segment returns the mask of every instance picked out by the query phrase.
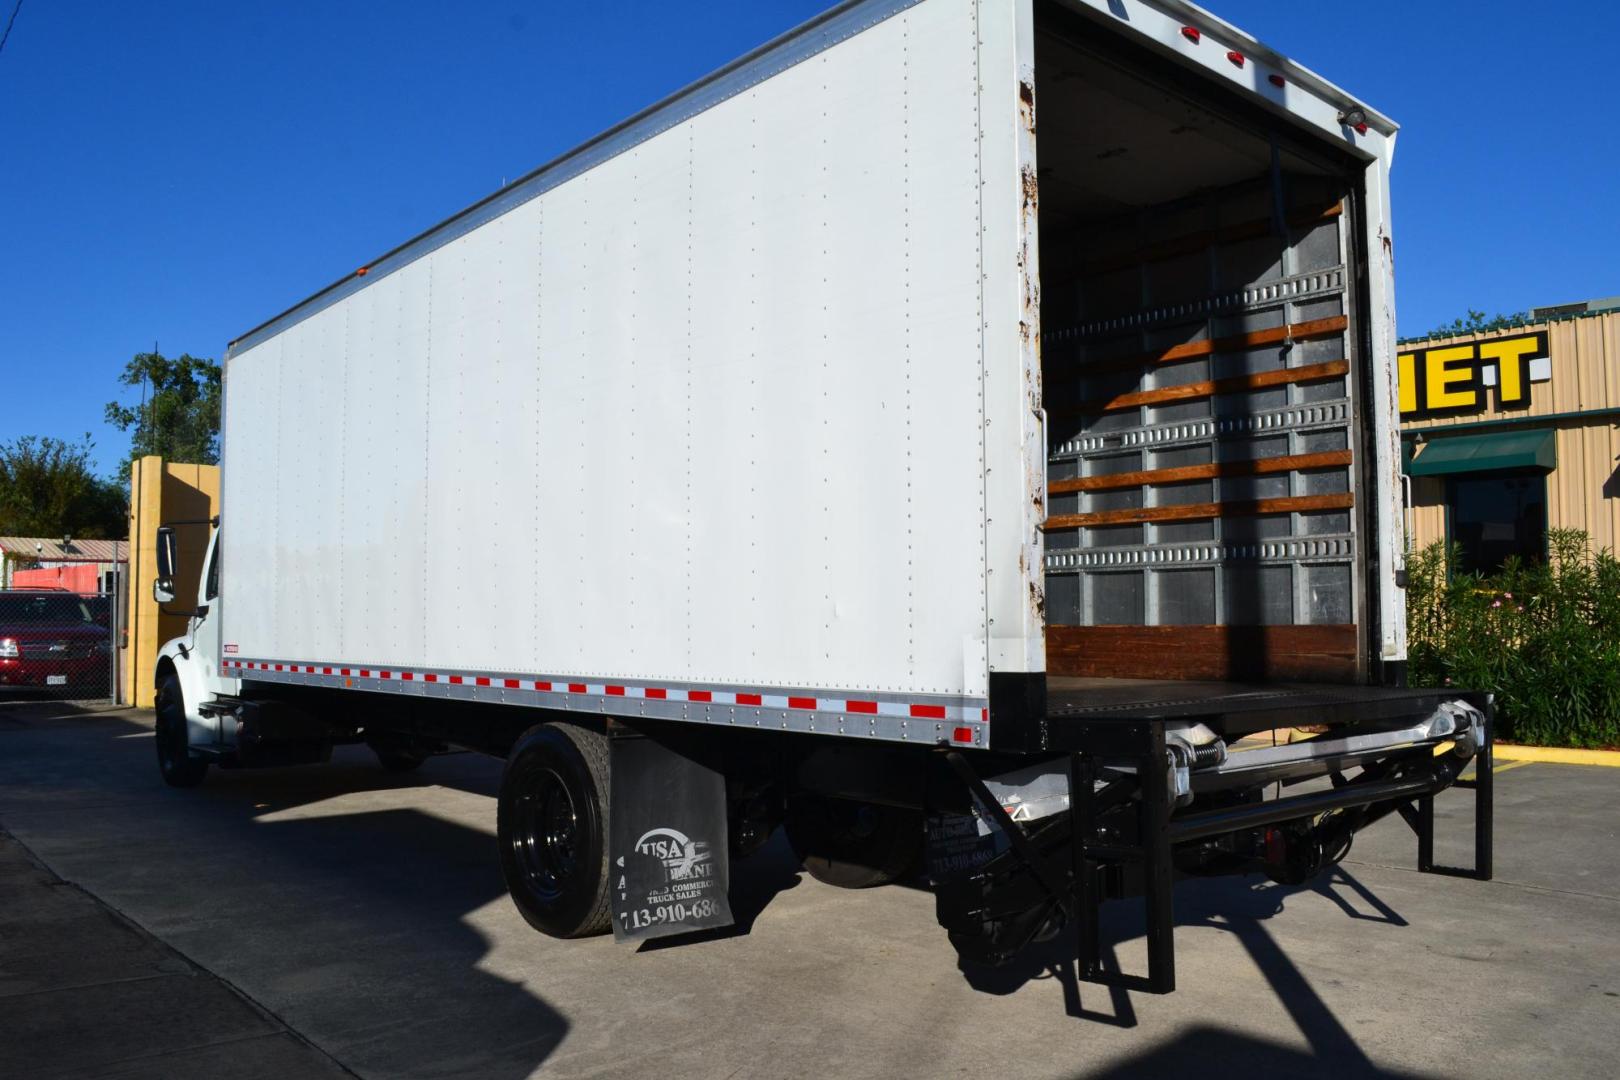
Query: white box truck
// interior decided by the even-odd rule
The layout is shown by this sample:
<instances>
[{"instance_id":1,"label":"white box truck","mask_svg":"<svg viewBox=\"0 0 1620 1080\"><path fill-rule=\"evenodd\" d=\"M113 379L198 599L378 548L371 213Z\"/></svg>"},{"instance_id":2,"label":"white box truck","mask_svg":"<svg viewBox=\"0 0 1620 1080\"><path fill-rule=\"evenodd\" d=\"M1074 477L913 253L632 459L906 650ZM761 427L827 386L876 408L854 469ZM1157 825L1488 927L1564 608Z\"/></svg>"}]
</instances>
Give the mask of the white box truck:
<instances>
[{"instance_id":1,"label":"white box truck","mask_svg":"<svg viewBox=\"0 0 1620 1080\"><path fill-rule=\"evenodd\" d=\"M1489 702L1471 694L1404 688L1402 539L1388 174L1397 127L1368 106L1200 8L1178 0L851 0L689 87L348 275L231 343L225 365L222 517L203 567L175 567L172 529L162 532L160 597L197 574L195 618L157 662L159 763L170 784L197 784L209 768L314 763L342 743L369 743L387 768L413 768L447 745L506 757L497 821L503 865L515 904L543 932L641 937L726 923L728 867L783 826L811 875L858 887L925 871L950 937L966 955L992 962L1074 920L1085 978L1172 989L1171 892L1176 876L1255 872L1297 882L1343 856L1356 829L1398 811L1416 831L1422 868L1432 869L1432 799L1478 758L1475 873L1490 874ZM1101 900L1142 897L1150 952L1145 975L1104 973L1093 928ZM1308 740L1250 739L1306 725Z\"/></svg>"}]
</instances>

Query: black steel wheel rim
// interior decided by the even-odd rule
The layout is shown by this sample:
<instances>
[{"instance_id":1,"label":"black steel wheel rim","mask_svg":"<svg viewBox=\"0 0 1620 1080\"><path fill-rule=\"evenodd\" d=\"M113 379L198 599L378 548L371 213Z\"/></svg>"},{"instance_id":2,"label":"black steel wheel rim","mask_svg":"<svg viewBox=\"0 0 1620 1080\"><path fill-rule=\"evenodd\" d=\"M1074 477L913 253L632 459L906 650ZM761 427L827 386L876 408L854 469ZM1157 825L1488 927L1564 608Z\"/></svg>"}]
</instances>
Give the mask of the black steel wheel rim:
<instances>
[{"instance_id":1,"label":"black steel wheel rim","mask_svg":"<svg viewBox=\"0 0 1620 1080\"><path fill-rule=\"evenodd\" d=\"M567 786L558 773L549 768L538 771L525 793L516 800L511 842L516 860L530 889L542 900L553 900L559 897L578 870L580 834L579 814Z\"/></svg>"}]
</instances>

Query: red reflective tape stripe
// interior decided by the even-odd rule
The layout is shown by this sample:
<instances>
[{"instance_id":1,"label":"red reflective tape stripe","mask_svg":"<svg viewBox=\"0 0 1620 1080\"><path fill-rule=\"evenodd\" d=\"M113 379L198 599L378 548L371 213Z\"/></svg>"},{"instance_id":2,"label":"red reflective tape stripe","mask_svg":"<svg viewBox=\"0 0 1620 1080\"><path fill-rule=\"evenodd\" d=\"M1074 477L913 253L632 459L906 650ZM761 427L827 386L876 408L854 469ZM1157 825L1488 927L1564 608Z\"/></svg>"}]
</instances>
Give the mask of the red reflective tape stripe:
<instances>
[{"instance_id":1,"label":"red reflective tape stripe","mask_svg":"<svg viewBox=\"0 0 1620 1080\"><path fill-rule=\"evenodd\" d=\"M909 707L909 715L914 718L943 720L946 716L946 707L939 705L928 705L914 704Z\"/></svg>"},{"instance_id":2,"label":"red reflective tape stripe","mask_svg":"<svg viewBox=\"0 0 1620 1080\"><path fill-rule=\"evenodd\" d=\"M876 714L878 710L877 703L872 701L864 701L850 700L846 702L846 711L853 713L872 714Z\"/></svg>"},{"instance_id":3,"label":"red reflective tape stripe","mask_svg":"<svg viewBox=\"0 0 1620 1080\"><path fill-rule=\"evenodd\" d=\"M346 677L351 674L351 670L348 668L340 668L340 674Z\"/></svg>"},{"instance_id":4,"label":"red reflective tape stripe","mask_svg":"<svg viewBox=\"0 0 1620 1080\"><path fill-rule=\"evenodd\" d=\"M981 722L988 722L988 708L981 708Z\"/></svg>"},{"instance_id":5,"label":"red reflective tape stripe","mask_svg":"<svg viewBox=\"0 0 1620 1080\"><path fill-rule=\"evenodd\" d=\"M504 680L504 684L505 688L518 688L520 685L520 680L509 678Z\"/></svg>"},{"instance_id":6,"label":"red reflective tape stripe","mask_svg":"<svg viewBox=\"0 0 1620 1080\"><path fill-rule=\"evenodd\" d=\"M689 690L687 693L688 700L694 702L712 702L712 692L700 690Z\"/></svg>"},{"instance_id":7,"label":"red reflective tape stripe","mask_svg":"<svg viewBox=\"0 0 1620 1080\"><path fill-rule=\"evenodd\" d=\"M413 673L405 672L401 674L401 678L405 681L412 681L414 677Z\"/></svg>"},{"instance_id":8,"label":"red reflective tape stripe","mask_svg":"<svg viewBox=\"0 0 1620 1080\"><path fill-rule=\"evenodd\" d=\"M606 685L605 690L606 694L612 696L625 696L625 689L623 686L611 685Z\"/></svg>"},{"instance_id":9,"label":"red reflective tape stripe","mask_svg":"<svg viewBox=\"0 0 1620 1080\"><path fill-rule=\"evenodd\" d=\"M323 675L331 675L333 670L329 667L323 667L322 671Z\"/></svg>"},{"instance_id":10,"label":"red reflective tape stripe","mask_svg":"<svg viewBox=\"0 0 1620 1080\"><path fill-rule=\"evenodd\" d=\"M662 688L650 688L643 690L646 698L662 700L667 698L667 691Z\"/></svg>"},{"instance_id":11,"label":"red reflective tape stripe","mask_svg":"<svg viewBox=\"0 0 1620 1080\"><path fill-rule=\"evenodd\" d=\"M487 677L476 677L476 685L479 686L486 687L491 685L491 680Z\"/></svg>"},{"instance_id":12,"label":"red reflective tape stripe","mask_svg":"<svg viewBox=\"0 0 1620 1080\"><path fill-rule=\"evenodd\" d=\"M463 678L458 675L452 675L448 677L451 684L459 685L463 683Z\"/></svg>"},{"instance_id":13,"label":"red reflective tape stripe","mask_svg":"<svg viewBox=\"0 0 1620 1080\"><path fill-rule=\"evenodd\" d=\"M390 671L384 670L379 672L379 678L384 679L389 679L392 677L392 673Z\"/></svg>"},{"instance_id":14,"label":"red reflective tape stripe","mask_svg":"<svg viewBox=\"0 0 1620 1080\"><path fill-rule=\"evenodd\" d=\"M735 702L739 705L758 706L762 704L762 695L746 693L737 693Z\"/></svg>"},{"instance_id":15,"label":"red reflective tape stripe","mask_svg":"<svg viewBox=\"0 0 1620 1080\"><path fill-rule=\"evenodd\" d=\"M424 674L425 681L430 682L438 682L438 675L431 673Z\"/></svg>"},{"instance_id":16,"label":"red reflective tape stripe","mask_svg":"<svg viewBox=\"0 0 1620 1080\"><path fill-rule=\"evenodd\" d=\"M311 665L306 665L304 669L305 673L315 673L315 667Z\"/></svg>"},{"instance_id":17,"label":"red reflective tape stripe","mask_svg":"<svg viewBox=\"0 0 1620 1080\"><path fill-rule=\"evenodd\" d=\"M587 689L586 684L569 683L568 686L568 691L572 693L585 693Z\"/></svg>"},{"instance_id":18,"label":"red reflective tape stripe","mask_svg":"<svg viewBox=\"0 0 1620 1080\"><path fill-rule=\"evenodd\" d=\"M553 688L551 682L539 681L534 682L534 689L542 691L549 691Z\"/></svg>"},{"instance_id":19,"label":"red reflective tape stripe","mask_svg":"<svg viewBox=\"0 0 1620 1080\"><path fill-rule=\"evenodd\" d=\"M793 709L806 710L815 710L817 707L817 699L804 697L788 697L788 707Z\"/></svg>"}]
</instances>

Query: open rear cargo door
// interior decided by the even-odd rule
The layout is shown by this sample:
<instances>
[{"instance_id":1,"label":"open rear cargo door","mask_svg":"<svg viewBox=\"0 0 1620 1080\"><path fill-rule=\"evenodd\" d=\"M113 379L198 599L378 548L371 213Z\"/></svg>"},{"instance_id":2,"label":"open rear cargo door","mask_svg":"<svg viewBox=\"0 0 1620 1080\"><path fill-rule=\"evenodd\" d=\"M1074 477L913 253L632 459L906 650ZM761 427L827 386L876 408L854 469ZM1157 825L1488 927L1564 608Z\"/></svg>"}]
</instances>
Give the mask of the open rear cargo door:
<instances>
[{"instance_id":1,"label":"open rear cargo door","mask_svg":"<svg viewBox=\"0 0 1620 1080\"><path fill-rule=\"evenodd\" d=\"M1037 22L1044 399L1050 419L1046 578L1048 674L1096 677L1355 681L1367 668L1360 624L1366 608L1358 525L1358 365L1354 173L1345 163L1225 100L1230 92L1208 87L1077 31L1066 19Z\"/></svg>"}]
</instances>

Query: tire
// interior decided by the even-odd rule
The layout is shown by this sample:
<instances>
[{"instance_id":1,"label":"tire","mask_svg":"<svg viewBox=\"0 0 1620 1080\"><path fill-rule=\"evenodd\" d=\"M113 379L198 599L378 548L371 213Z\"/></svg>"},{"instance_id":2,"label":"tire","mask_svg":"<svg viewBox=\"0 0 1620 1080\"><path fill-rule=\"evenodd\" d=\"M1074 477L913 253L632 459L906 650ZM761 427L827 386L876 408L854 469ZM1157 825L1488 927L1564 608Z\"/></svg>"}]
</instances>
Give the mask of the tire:
<instances>
[{"instance_id":1,"label":"tire","mask_svg":"<svg viewBox=\"0 0 1620 1080\"><path fill-rule=\"evenodd\" d=\"M497 831L503 875L512 900L529 925L551 937L569 938L599 934L610 929L608 841L609 750L606 735L570 724L548 723L525 732L510 753L500 786Z\"/></svg>"},{"instance_id":2,"label":"tire","mask_svg":"<svg viewBox=\"0 0 1620 1080\"><path fill-rule=\"evenodd\" d=\"M183 696L178 676L171 672L162 677L157 690L155 740L160 773L167 784L179 788L195 787L203 781L208 771L208 762L192 754L189 748L187 724Z\"/></svg>"},{"instance_id":3,"label":"tire","mask_svg":"<svg viewBox=\"0 0 1620 1080\"><path fill-rule=\"evenodd\" d=\"M915 810L815 796L801 796L791 804L784 831L809 876L827 885L848 889L864 889L892 883L910 875L920 863L922 831L921 814Z\"/></svg>"}]
</instances>

